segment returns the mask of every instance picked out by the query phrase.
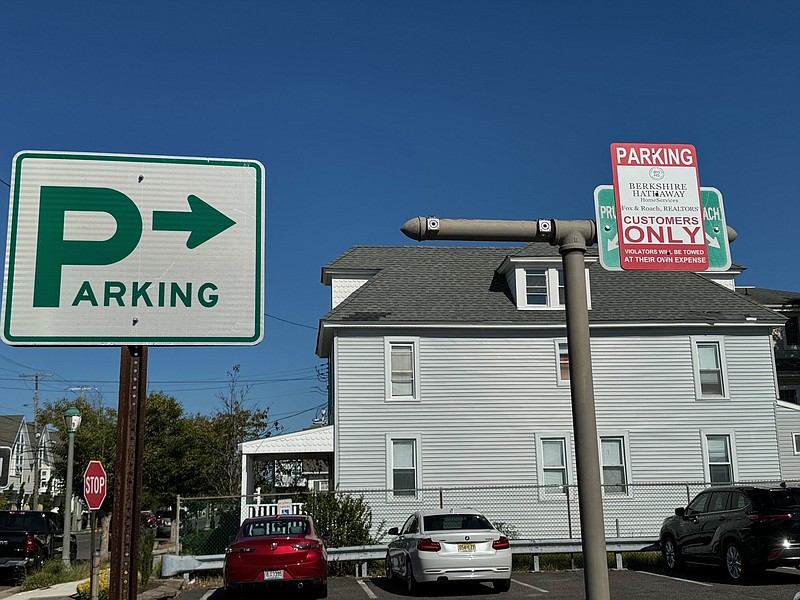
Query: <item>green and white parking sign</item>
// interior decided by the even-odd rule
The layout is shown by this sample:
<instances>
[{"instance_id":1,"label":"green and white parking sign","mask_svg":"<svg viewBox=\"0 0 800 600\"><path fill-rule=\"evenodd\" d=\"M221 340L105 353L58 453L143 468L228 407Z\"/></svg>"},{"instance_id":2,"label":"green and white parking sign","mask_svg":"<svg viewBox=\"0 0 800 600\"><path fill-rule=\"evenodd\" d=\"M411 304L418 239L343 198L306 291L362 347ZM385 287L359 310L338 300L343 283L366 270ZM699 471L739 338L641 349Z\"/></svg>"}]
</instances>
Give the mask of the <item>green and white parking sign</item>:
<instances>
[{"instance_id":1,"label":"green and white parking sign","mask_svg":"<svg viewBox=\"0 0 800 600\"><path fill-rule=\"evenodd\" d=\"M11 345L254 345L263 339L264 298L265 172L262 164L253 160L26 151L17 154L13 161L2 315L2 338Z\"/></svg>"},{"instance_id":2,"label":"green and white parking sign","mask_svg":"<svg viewBox=\"0 0 800 600\"><path fill-rule=\"evenodd\" d=\"M700 187L701 193L709 266L707 271L727 271L731 265L731 258L722 195L718 189L711 187ZM600 261L605 270L621 271L619 239L614 190L613 186L601 185L596 188L594 194L595 200L598 246Z\"/></svg>"}]
</instances>

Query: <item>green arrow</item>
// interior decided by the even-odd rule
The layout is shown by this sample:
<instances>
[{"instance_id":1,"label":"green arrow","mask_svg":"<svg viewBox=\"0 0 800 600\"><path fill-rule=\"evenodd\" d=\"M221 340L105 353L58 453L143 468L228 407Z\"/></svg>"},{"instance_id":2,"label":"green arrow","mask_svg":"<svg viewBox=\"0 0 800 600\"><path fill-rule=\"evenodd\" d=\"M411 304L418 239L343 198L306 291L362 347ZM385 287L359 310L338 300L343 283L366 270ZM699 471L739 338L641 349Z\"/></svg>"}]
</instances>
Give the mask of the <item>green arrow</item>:
<instances>
[{"instance_id":1,"label":"green arrow","mask_svg":"<svg viewBox=\"0 0 800 600\"><path fill-rule=\"evenodd\" d=\"M153 211L153 231L190 231L186 244L187 248L193 249L219 234L235 224L235 222L195 195L188 195L190 212Z\"/></svg>"},{"instance_id":2,"label":"green arrow","mask_svg":"<svg viewBox=\"0 0 800 600\"><path fill-rule=\"evenodd\" d=\"M709 260L709 271L726 271L731 264L727 227L725 218L722 194L718 189L710 187L701 187L704 221ZM603 184L594 189L599 257L601 264L606 270L621 271L616 209L616 203L613 186Z\"/></svg>"}]
</instances>

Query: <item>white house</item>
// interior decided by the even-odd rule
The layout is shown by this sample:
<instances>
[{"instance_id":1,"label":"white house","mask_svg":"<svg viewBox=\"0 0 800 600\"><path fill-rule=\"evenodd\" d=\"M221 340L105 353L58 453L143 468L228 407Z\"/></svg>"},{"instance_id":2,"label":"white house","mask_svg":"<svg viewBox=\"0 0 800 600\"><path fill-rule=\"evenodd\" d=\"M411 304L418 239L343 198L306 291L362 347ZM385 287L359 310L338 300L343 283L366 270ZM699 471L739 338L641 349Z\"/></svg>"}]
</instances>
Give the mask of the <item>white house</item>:
<instances>
[{"instance_id":1,"label":"white house","mask_svg":"<svg viewBox=\"0 0 800 600\"><path fill-rule=\"evenodd\" d=\"M51 432L44 427L39 433L39 439L37 443L32 422L28 423L24 416L20 415L11 416L0 416L0 446L6 446L11 448L11 454L8 483L17 492L24 489L25 495L24 503L29 501L37 481L35 465L35 458L38 447L39 459L39 473L38 482L40 494L46 492L51 479L54 473Z\"/></svg>"},{"instance_id":2,"label":"white house","mask_svg":"<svg viewBox=\"0 0 800 600\"><path fill-rule=\"evenodd\" d=\"M557 250L541 243L521 247L354 247L322 269L322 281L332 289L332 310L321 320L316 353L330 361L330 421L333 427L333 486L340 490L360 490L387 525L401 524L404 517L419 506L470 504L528 537L576 536L575 468L561 260ZM708 483L778 480L800 476L800 470L783 473L777 441L776 404L778 395L772 333L786 318L733 289L733 271L711 277L689 272L605 272L590 249L586 258L593 375L607 534L655 535L662 518Z\"/></svg>"}]
</instances>

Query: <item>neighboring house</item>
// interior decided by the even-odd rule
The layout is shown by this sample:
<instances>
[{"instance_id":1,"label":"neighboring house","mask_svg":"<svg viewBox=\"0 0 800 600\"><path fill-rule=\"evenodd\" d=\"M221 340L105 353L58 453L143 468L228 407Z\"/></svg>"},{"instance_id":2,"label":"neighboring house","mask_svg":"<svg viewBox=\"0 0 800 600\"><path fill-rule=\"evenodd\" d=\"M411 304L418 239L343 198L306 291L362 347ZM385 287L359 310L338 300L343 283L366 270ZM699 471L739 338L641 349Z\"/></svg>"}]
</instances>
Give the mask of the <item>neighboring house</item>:
<instances>
[{"instance_id":1,"label":"neighboring house","mask_svg":"<svg viewBox=\"0 0 800 600\"><path fill-rule=\"evenodd\" d=\"M28 422L24 416L20 415L0 416L0 446L7 446L11 448L11 463L9 467L9 486L18 492L24 488L26 498L24 502L29 502L37 480L35 473L35 458L37 446L33 424ZM38 481L40 494L46 492L51 478L54 472L51 432L43 426L39 436L38 450L39 454L39 474Z\"/></svg>"},{"instance_id":2,"label":"neighboring house","mask_svg":"<svg viewBox=\"0 0 800 600\"><path fill-rule=\"evenodd\" d=\"M333 459L333 428L329 426L322 426L298 432L241 443L240 448L242 458L241 519L266 514L276 514L277 506L272 500L265 504L261 499L262 486L268 478L263 472L268 472L272 479L272 486L279 492L302 487L312 491L327 491L330 477L329 467Z\"/></svg>"},{"instance_id":3,"label":"neighboring house","mask_svg":"<svg viewBox=\"0 0 800 600\"><path fill-rule=\"evenodd\" d=\"M518 247L355 247L323 268L322 281L332 289L333 309L321 320L316 353L330 362L330 423L334 426L332 484L340 490L382 490L369 496L375 510L393 525L415 508L431 501L424 489L466 486L531 486L525 496L507 490L494 495L494 518L517 524L536 511L540 518L519 527L520 533L534 537L558 532L545 530L546 511L573 501L564 497L576 480L562 269L558 250L542 243ZM704 275L688 272L611 272L603 270L591 248L586 257L594 391L608 533L614 535L609 513L640 510L650 501L648 518L629 530L650 532L674 507L685 503L688 488L673 498L650 498L642 485L767 480L778 481L785 477L779 457L775 406L777 394L772 334L786 319L732 288L736 271ZM473 507L487 501L488 493L462 497Z\"/></svg>"},{"instance_id":4,"label":"neighboring house","mask_svg":"<svg viewBox=\"0 0 800 600\"><path fill-rule=\"evenodd\" d=\"M774 310L787 318L785 326L773 332L777 382L779 390L779 399L776 403L776 418L781 462L785 479L800 480L800 292L792 292L750 287L737 288L737 292Z\"/></svg>"}]
</instances>

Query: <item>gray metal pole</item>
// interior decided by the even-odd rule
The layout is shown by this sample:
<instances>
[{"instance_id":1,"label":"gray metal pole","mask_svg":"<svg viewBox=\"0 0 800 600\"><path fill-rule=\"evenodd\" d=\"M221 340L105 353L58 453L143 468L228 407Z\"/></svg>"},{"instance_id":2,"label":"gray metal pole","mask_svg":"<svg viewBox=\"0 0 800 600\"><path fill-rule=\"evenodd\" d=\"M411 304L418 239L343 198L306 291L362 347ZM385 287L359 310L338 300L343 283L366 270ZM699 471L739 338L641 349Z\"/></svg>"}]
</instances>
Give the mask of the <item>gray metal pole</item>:
<instances>
[{"instance_id":1,"label":"gray metal pole","mask_svg":"<svg viewBox=\"0 0 800 600\"><path fill-rule=\"evenodd\" d=\"M67 472L65 486L65 491L63 525L62 560L66 566L70 566L70 548L72 513L72 487L73 473L74 451L74 432L69 432L67 468Z\"/></svg>"},{"instance_id":2,"label":"gray metal pole","mask_svg":"<svg viewBox=\"0 0 800 600\"><path fill-rule=\"evenodd\" d=\"M575 438L579 506L581 525L581 535L585 569L584 584L587 599L606 600L610 598L599 460L591 355L585 268L586 239L574 229L567 229L567 241L560 246L564 273L566 316L573 426ZM556 229L560 234L558 223Z\"/></svg>"},{"instance_id":3,"label":"gray metal pole","mask_svg":"<svg viewBox=\"0 0 800 600\"><path fill-rule=\"evenodd\" d=\"M586 248L596 242L596 224L592 221L567 221L549 220L527 221L490 221L458 220L417 217L406 222L401 229L404 234L415 240L446 240L547 242L560 248L565 277L566 319L569 352L573 426L575 437L579 506L584 564L584 581L587 600L609 600L610 596L607 564L595 409L593 388L584 259Z\"/></svg>"}]
</instances>

